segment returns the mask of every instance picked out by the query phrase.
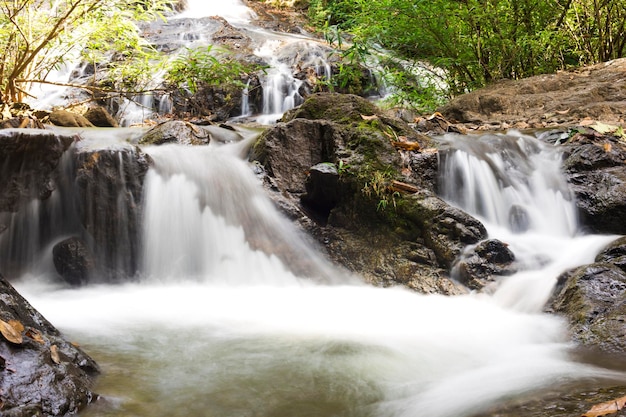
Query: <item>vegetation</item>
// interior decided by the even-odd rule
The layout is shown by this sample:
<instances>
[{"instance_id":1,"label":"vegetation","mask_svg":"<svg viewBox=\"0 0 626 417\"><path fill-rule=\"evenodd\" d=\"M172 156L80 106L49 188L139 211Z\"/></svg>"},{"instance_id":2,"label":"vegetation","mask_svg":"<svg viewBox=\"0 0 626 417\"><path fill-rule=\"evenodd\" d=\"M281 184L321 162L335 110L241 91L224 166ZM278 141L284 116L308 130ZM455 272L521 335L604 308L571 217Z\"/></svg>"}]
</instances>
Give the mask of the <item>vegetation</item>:
<instances>
[{"instance_id":1,"label":"vegetation","mask_svg":"<svg viewBox=\"0 0 626 417\"><path fill-rule=\"evenodd\" d=\"M245 64L226 55L221 56L214 52L210 44L207 48L186 49L184 53L179 54L168 66L167 73L165 77L166 81L180 89L188 90L192 95L198 91L199 87L214 87L221 86L225 88L232 86L239 88L245 87L243 80L249 74L260 69L258 65Z\"/></svg>"},{"instance_id":2,"label":"vegetation","mask_svg":"<svg viewBox=\"0 0 626 417\"><path fill-rule=\"evenodd\" d=\"M443 75L450 94L462 93L502 78L520 78L626 56L626 39L623 35L626 25L626 3L620 0L349 0L309 0L309 17L320 29L347 32L351 34L351 42L374 53L382 48L395 58L386 67L405 98L411 101L430 95L424 105L437 98L438 76ZM431 74L431 83L424 84L413 69L419 61L429 63L432 68L440 68L444 72Z\"/></svg>"},{"instance_id":3,"label":"vegetation","mask_svg":"<svg viewBox=\"0 0 626 417\"><path fill-rule=\"evenodd\" d=\"M142 40L134 22L162 17L161 13L169 8L169 1L157 0L136 0L132 1L110 0L61 0L53 2L46 0L12 0L0 2L0 100L5 103L20 102L26 97L31 84L44 80L49 73L69 60L83 59L97 67L106 61L109 74L117 81L121 81L128 85L135 84L150 73L145 71L155 53Z\"/></svg>"}]
</instances>

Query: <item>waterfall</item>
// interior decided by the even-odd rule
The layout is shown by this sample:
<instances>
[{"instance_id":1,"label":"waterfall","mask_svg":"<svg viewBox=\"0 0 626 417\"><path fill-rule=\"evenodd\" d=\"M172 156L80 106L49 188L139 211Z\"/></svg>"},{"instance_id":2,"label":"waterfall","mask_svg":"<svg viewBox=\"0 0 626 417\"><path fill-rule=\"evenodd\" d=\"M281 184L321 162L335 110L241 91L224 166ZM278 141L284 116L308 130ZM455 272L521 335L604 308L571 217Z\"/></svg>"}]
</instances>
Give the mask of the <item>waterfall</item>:
<instances>
[{"instance_id":1,"label":"waterfall","mask_svg":"<svg viewBox=\"0 0 626 417\"><path fill-rule=\"evenodd\" d=\"M489 193L499 202L511 193L526 197L509 201L506 205L521 204L528 212L531 226L524 231L510 229L507 216L494 216L505 224L487 223L490 233L506 240L521 258L542 252L548 267L511 276L493 295L476 294L454 297L420 295L403 288L377 288L357 283L353 278L326 262L316 249L267 200L251 167L240 158L248 142L198 147L173 145L145 148L155 162L146 179L144 203L142 279L124 284L43 290L26 279L17 286L38 310L103 363L105 371L97 390L105 399L83 415L202 416L213 413L223 417L307 415L325 417L329 415L387 417L433 416L438 417L471 416L511 397L595 378L618 378L619 374L573 360L564 321L542 313L536 304L549 292L555 276L568 264L589 262L608 237L587 237L536 230L531 201L542 203L544 213L563 208L558 198L525 198L547 192L532 181L511 181L550 167L533 162L536 152L518 154L530 157L520 170L511 163L519 156L508 155L510 144L498 151L491 143L488 152L476 159L488 158L496 180L479 180L481 188L498 186ZM467 179L475 162L449 166L460 182L454 198L465 202L465 186L477 186ZM567 191L551 179L545 186L567 201ZM483 206L497 205L484 197L476 212L505 212L509 209L482 210ZM470 159L461 140L460 155L450 156L463 162ZM532 139L513 134L516 139L532 144ZM528 278L523 285L506 285ZM539 155L544 151L535 143Z\"/></svg>"}]
</instances>

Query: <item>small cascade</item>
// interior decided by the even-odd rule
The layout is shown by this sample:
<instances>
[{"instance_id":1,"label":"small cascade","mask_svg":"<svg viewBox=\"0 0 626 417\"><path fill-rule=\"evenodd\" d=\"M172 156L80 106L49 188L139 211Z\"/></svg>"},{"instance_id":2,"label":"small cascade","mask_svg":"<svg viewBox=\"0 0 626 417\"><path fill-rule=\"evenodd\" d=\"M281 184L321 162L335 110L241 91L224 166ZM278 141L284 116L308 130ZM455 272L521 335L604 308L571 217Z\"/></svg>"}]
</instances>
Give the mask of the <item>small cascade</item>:
<instances>
[{"instance_id":1,"label":"small cascade","mask_svg":"<svg viewBox=\"0 0 626 417\"><path fill-rule=\"evenodd\" d=\"M248 79L242 93L241 104L241 117L246 117L251 115L251 113L249 101L249 91L251 79Z\"/></svg>"},{"instance_id":2,"label":"small cascade","mask_svg":"<svg viewBox=\"0 0 626 417\"><path fill-rule=\"evenodd\" d=\"M448 137L447 141L454 144L453 148L441 153L442 179L440 186L442 196L470 213L483 219L487 222L507 228L513 232L541 231L545 233L571 237L576 234L578 225L573 197L561 172L561 157L559 153L544 146L534 138L516 133L504 135L486 135L479 138L468 136Z\"/></svg>"},{"instance_id":3,"label":"small cascade","mask_svg":"<svg viewBox=\"0 0 626 417\"><path fill-rule=\"evenodd\" d=\"M169 146L147 148L155 164L146 179L145 192L143 274L150 279L165 281L182 277L231 285L270 284L278 285L302 282L295 275L312 278L316 281L329 282L341 280L340 275L318 255L273 207L272 203L258 187L258 183L250 168L236 153L241 145L219 145L200 148Z\"/></svg>"}]
</instances>

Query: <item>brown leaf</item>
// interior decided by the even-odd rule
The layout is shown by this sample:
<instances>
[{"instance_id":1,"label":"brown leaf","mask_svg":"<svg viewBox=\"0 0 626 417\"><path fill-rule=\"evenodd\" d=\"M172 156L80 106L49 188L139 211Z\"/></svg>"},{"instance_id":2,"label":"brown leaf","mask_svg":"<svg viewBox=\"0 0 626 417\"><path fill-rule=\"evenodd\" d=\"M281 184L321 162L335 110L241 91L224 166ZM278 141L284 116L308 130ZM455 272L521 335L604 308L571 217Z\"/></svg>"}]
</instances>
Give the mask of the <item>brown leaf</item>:
<instances>
[{"instance_id":1,"label":"brown leaf","mask_svg":"<svg viewBox=\"0 0 626 417\"><path fill-rule=\"evenodd\" d=\"M59 355L58 348L56 345L51 345L50 348L51 358L54 363L59 364L61 363L61 360Z\"/></svg>"},{"instance_id":2,"label":"brown leaf","mask_svg":"<svg viewBox=\"0 0 626 417\"><path fill-rule=\"evenodd\" d=\"M41 344L45 344L45 342L42 335L38 330L34 329L28 329L25 334L28 337L32 339L36 342Z\"/></svg>"},{"instance_id":3,"label":"brown leaf","mask_svg":"<svg viewBox=\"0 0 626 417\"><path fill-rule=\"evenodd\" d=\"M19 321L17 320L9 320L8 324L12 326L16 331L20 332L20 333L24 331L25 329L24 325Z\"/></svg>"},{"instance_id":4,"label":"brown leaf","mask_svg":"<svg viewBox=\"0 0 626 417\"><path fill-rule=\"evenodd\" d=\"M377 115L371 115L369 116L365 115L361 115L362 119L367 121L371 120L375 120L379 118L378 117Z\"/></svg>"},{"instance_id":5,"label":"brown leaf","mask_svg":"<svg viewBox=\"0 0 626 417\"><path fill-rule=\"evenodd\" d=\"M607 142L603 144L604 151L607 153L611 152L612 148L612 146L610 142Z\"/></svg>"},{"instance_id":6,"label":"brown leaf","mask_svg":"<svg viewBox=\"0 0 626 417\"><path fill-rule=\"evenodd\" d=\"M409 151L419 151L421 148L420 144L416 142L407 142L395 141L391 144L396 148L397 148Z\"/></svg>"},{"instance_id":7,"label":"brown leaf","mask_svg":"<svg viewBox=\"0 0 626 417\"><path fill-rule=\"evenodd\" d=\"M16 320L12 320L8 323L0 320L0 332L5 339L12 343L17 344L22 344L23 342L21 331L19 331L10 323ZM18 322L22 328L21 323Z\"/></svg>"},{"instance_id":8,"label":"brown leaf","mask_svg":"<svg viewBox=\"0 0 626 417\"><path fill-rule=\"evenodd\" d=\"M626 406L626 396L624 396L619 398L609 401L595 405L581 417L599 417L618 412Z\"/></svg>"}]
</instances>

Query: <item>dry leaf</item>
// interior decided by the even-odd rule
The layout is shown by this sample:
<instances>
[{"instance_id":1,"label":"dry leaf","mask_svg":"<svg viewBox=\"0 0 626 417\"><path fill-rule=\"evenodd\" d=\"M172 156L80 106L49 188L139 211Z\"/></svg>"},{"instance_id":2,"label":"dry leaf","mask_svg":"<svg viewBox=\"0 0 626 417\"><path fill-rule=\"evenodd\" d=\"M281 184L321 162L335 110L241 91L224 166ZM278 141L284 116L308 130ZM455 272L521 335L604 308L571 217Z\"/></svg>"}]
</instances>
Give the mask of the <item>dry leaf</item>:
<instances>
[{"instance_id":1,"label":"dry leaf","mask_svg":"<svg viewBox=\"0 0 626 417\"><path fill-rule=\"evenodd\" d=\"M613 132L617 131L618 127L618 126L606 124L601 122L596 122L589 126L589 128L590 128L601 134L613 133Z\"/></svg>"},{"instance_id":2,"label":"dry leaf","mask_svg":"<svg viewBox=\"0 0 626 417\"><path fill-rule=\"evenodd\" d=\"M613 400L609 401L595 405L581 417L599 417L618 412L626 406L626 396L624 396Z\"/></svg>"},{"instance_id":3,"label":"dry leaf","mask_svg":"<svg viewBox=\"0 0 626 417\"><path fill-rule=\"evenodd\" d=\"M569 113L570 109L569 108L565 110L556 110L555 113L560 115L564 115L568 113Z\"/></svg>"},{"instance_id":4,"label":"dry leaf","mask_svg":"<svg viewBox=\"0 0 626 417\"><path fill-rule=\"evenodd\" d=\"M61 363L60 356L59 357L58 347L55 345L51 345L50 348L51 358L54 363L59 364Z\"/></svg>"},{"instance_id":5,"label":"dry leaf","mask_svg":"<svg viewBox=\"0 0 626 417\"><path fill-rule=\"evenodd\" d=\"M19 331L11 324L0 320L0 332L5 339L12 343L17 344L22 344L23 342L21 331ZM15 320L11 320L10 322L15 322ZM18 322L22 328L21 323Z\"/></svg>"},{"instance_id":6,"label":"dry leaf","mask_svg":"<svg viewBox=\"0 0 626 417\"><path fill-rule=\"evenodd\" d=\"M19 321L17 320L9 320L8 324L12 326L17 332L22 333L25 329L24 325Z\"/></svg>"},{"instance_id":7,"label":"dry leaf","mask_svg":"<svg viewBox=\"0 0 626 417\"><path fill-rule=\"evenodd\" d=\"M420 144L416 142L408 142L395 141L391 143L393 144L392 145L397 148L409 151L419 151L421 148Z\"/></svg>"},{"instance_id":8,"label":"dry leaf","mask_svg":"<svg viewBox=\"0 0 626 417\"><path fill-rule=\"evenodd\" d=\"M28 337L32 339L36 342L41 344L45 344L45 342L42 335L38 330L32 329L28 329L25 334Z\"/></svg>"},{"instance_id":9,"label":"dry leaf","mask_svg":"<svg viewBox=\"0 0 626 417\"><path fill-rule=\"evenodd\" d=\"M612 146L610 142L607 142L603 144L604 151L607 153L611 152L612 148Z\"/></svg>"},{"instance_id":10,"label":"dry leaf","mask_svg":"<svg viewBox=\"0 0 626 417\"><path fill-rule=\"evenodd\" d=\"M371 120L375 120L379 118L378 117L377 115L372 115L368 116L364 115L361 115L362 119L367 121Z\"/></svg>"}]
</instances>

